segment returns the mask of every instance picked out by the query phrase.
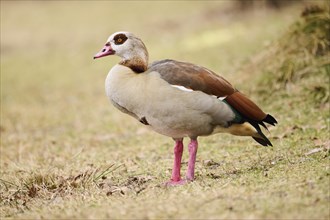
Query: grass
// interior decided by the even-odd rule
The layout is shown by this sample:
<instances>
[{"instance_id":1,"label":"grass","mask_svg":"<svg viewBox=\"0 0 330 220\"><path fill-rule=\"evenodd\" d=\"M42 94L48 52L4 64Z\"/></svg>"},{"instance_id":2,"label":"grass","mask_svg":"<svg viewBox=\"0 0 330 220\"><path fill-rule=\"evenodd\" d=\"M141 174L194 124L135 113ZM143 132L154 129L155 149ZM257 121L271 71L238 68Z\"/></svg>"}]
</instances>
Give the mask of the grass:
<instances>
[{"instance_id":1,"label":"grass","mask_svg":"<svg viewBox=\"0 0 330 220\"><path fill-rule=\"evenodd\" d=\"M288 38L298 23L306 24L300 14L305 6L298 4L276 11L266 9L249 12L238 12L229 2L180 2L174 6L172 2L55 2L17 2L1 1L1 134L0 217L22 219L51 218L180 219L254 219L258 218L299 219L329 219L330 192L329 139L329 67L327 50L317 57L313 50L307 54L307 62L300 66L301 56L290 57L286 50L278 50L279 45L297 46L296 39L292 41ZM171 175L173 141L146 129L139 123L110 106L104 92L104 80L109 68L117 62L118 58L103 59L93 62L92 57L101 47L108 36L118 30L128 30L141 36L149 49L151 60L170 58L197 63L220 73L279 120L279 126L270 129L269 135L274 147L266 148L257 145L253 140L227 135L217 135L201 138L196 167L196 181L185 186L168 188L162 187ZM288 57L300 68L290 73L299 73L303 68L306 73L290 79L282 66ZM187 154L185 150L182 169L186 170Z\"/></svg>"}]
</instances>

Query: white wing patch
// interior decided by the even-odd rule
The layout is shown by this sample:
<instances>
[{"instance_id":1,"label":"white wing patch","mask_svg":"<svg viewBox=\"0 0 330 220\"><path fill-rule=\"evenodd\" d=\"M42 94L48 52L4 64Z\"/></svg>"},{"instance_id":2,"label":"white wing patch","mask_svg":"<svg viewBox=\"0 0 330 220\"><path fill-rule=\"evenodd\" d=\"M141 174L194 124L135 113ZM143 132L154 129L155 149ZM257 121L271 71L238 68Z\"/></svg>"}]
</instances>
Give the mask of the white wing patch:
<instances>
[{"instance_id":1,"label":"white wing patch","mask_svg":"<svg viewBox=\"0 0 330 220\"><path fill-rule=\"evenodd\" d=\"M181 90L186 92L190 92L194 91L194 90L186 88L187 87L176 85L170 85L173 87ZM221 97L218 97L213 95L212 96L222 101L228 96Z\"/></svg>"},{"instance_id":2,"label":"white wing patch","mask_svg":"<svg viewBox=\"0 0 330 220\"><path fill-rule=\"evenodd\" d=\"M171 85L171 86L179 89L186 92L191 92L194 90L190 89L189 89L183 86L175 85Z\"/></svg>"},{"instance_id":3,"label":"white wing patch","mask_svg":"<svg viewBox=\"0 0 330 220\"><path fill-rule=\"evenodd\" d=\"M228 96L223 96L225 97L219 97L217 98L222 101Z\"/></svg>"},{"instance_id":4,"label":"white wing patch","mask_svg":"<svg viewBox=\"0 0 330 220\"><path fill-rule=\"evenodd\" d=\"M218 97L214 95L211 96L215 98L216 98L222 101L228 96L221 97Z\"/></svg>"}]
</instances>

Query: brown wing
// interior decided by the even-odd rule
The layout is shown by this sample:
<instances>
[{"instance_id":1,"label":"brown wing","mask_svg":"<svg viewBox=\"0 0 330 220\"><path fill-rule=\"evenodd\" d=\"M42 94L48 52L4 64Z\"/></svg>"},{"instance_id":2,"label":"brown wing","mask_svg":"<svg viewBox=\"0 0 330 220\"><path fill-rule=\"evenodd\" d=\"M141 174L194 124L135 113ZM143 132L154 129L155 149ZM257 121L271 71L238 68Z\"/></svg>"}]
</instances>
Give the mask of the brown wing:
<instances>
[{"instance_id":1,"label":"brown wing","mask_svg":"<svg viewBox=\"0 0 330 220\"><path fill-rule=\"evenodd\" d=\"M263 121L266 117L267 115L253 102L247 97L243 94L237 91L231 95L228 96L224 99L226 100L228 104L248 118L249 118L256 121Z\"/></svg>"},{"instance_id":2,"label":"brown wing","mask_svg":"<svg viewBox=\"0 0 330 220\"><path fill-rule=\"evenodd\" d=\"M160 60L162 61L157 61L151 64L149 68L150 71L155 71L159 73L162 79L163 79L172 85L176 85L183 86L190 89L195 90L201 91L210 95L214 95L218 97L224 97L232 94L235 92L235 88L226 80L220 76L217 75L213 72L203 67L188 63L171 60Z\"/></svg>"},{"instance_id":3,"label":"brown wing","mask_svg":"<svg viewBox=\"0 0 330 220\"><path fill-rule=\"evenodd\" d=\"M162 61L157 61L151 64L148 71L155 71L159 73L162 79L173 85L183 86L190 89L195 90L201 91L210 95L214 95L218 97L225 97L226 102L235 109L246 117L255 121L261 122L267 118L267 114L266 114L253 102L247 97L235 89L227 80L211 71L203 67L188 63L171 60L160 60ZM271 120L268 118L272 124L275 120Z\"/></svg>"}]
</instances>

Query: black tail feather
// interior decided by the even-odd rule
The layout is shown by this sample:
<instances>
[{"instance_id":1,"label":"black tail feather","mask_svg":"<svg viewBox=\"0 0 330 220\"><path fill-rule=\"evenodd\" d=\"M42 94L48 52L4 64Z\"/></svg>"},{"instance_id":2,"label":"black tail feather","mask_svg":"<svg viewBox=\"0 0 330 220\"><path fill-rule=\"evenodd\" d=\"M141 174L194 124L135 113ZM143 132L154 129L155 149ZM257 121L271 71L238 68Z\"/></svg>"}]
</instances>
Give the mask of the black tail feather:
<instances>
[{"instance_id":1,"label":"black tail feather","mask_svg":"<svg viewBox=\"0 0 330 220\"><path fill-rule=\"evenodd\" d=\"M233 121L231 122L238 123L242 123L247 122L251 124L256 130L258 134L257 137L252 137L255 141L264 146L273 146L269 139L263 134L261 129L260 126L261 126L267 130L268 131L269 131L265 123L265 122L273 126L274 126L278 123L277 121L272 115L268 114L267 114L265 118L261 120L252 119L251 117L248 117L230 105L227 100L225 100L223 101L231 107L235 114L239 114L240 118L238 122L237 121Z\"/></svg>"},{"instance_id":2,"label":"black tail feather","mask_svg":"<svg viewBox=\"0 0 330 220\"><path fill-rule=\"evenodd\" d=\"M262 126L268 131L268 129L266 125L265 125L263 121L259 122L258 123Z\"/></svg>"},{"instance_id":3,"label":"black tail feather","mask_svg":"<svg viewBox=\"0 0 330 220\"><path fill-rule=\"evenodd\" d=\"M264 146L273 146L271 142L269 140L263 133L259 125L263 125L261 126L265 127L263 122L261 120L261 122L259 121L247 120L257 131L260 137L251 137L260 144ZM266 129L268 130L267 127Z\"/></svg>"},{"instance_id":4,"label":"black tail feather","mask_svg":"<svg viewBox=\"0 0 330 220\"><path fill-rule=\"evenodd\" d=\"M269 114L268 113L264 120L263 121L274 126L278 123L276 119L272 116Z\"/></svg>"},{"instance_id":5,"label":"black tail feather","mask_svg":"<svg viewBox=\"0 0 330 220\"><path fill-rule=\"evenodd\" d=\"M269 140L267 138L265 139L255 137L251 137L260 144L264 146L273 146Z\"/></svg>"}]
</instances>

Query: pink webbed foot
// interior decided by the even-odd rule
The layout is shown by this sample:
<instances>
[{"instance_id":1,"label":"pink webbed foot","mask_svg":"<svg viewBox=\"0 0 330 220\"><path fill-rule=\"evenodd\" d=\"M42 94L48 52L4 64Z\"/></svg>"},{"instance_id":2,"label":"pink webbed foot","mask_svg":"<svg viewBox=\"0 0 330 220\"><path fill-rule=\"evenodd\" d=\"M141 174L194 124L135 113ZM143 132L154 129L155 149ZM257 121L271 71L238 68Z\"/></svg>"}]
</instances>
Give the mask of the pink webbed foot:
<instances>
[{"instance_id":1,"label":"pink webbed foot","mask_svg":"<svg viewBox=\"0 0 330 220\"><path fill-rule=\"evenodd\" d=\"M175 181L171 180L165 183L165 186L178 186L183 185L188 183L189 181L185 179L181 179L183 180Z\"/></svg>"}]
</instances>

